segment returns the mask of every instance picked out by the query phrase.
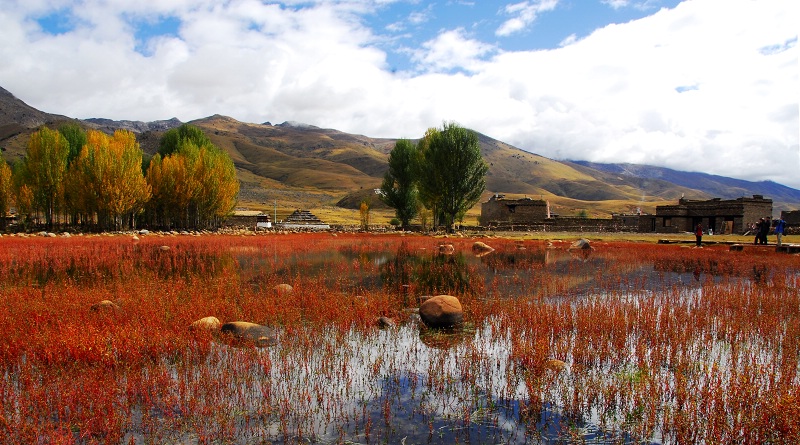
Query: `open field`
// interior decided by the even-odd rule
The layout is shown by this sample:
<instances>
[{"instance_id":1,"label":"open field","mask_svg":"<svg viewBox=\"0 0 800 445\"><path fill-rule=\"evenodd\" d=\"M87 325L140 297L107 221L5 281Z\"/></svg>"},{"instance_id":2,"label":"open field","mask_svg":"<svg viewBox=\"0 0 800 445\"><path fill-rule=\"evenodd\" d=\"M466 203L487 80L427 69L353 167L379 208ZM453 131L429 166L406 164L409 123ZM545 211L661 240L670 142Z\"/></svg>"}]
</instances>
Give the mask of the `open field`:
<instances>
[{"instance_id":1,"label":"open field","mask_svg":"<svg viewBox=\"0 0 800 445\"><path fill-rule=\"evenodd\" d=\"M385 234L269 234L254 236L146 236L0 237L0 440L0 444L289 443L666 443L800 443L800 257L767 250L730 251L725 244L701 248L655 244L658 237L635 234L507 234L477 238ZM463 307L464 325L442 331L427 327L416 313L422 295L456 295ZM189 326L208 315L225 322L246 321L261 325L255 337ZM591 240L592 249L570 249L571 242L581 236ZM489 254L472 252L477 239L495 248Z\"/></svg>"}]
</instances>

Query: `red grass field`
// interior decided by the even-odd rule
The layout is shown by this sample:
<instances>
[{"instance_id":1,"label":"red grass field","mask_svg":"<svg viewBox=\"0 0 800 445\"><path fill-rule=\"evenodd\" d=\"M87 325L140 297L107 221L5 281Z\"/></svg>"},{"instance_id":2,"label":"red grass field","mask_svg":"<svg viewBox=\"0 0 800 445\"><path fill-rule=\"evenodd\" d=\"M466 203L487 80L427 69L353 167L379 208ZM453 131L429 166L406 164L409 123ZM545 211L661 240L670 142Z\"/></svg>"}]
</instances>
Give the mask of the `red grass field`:
<instances>
[{"instance_id":1,"label":"red grass field","mask_svg":"<svg viewBox=\"0 0 800 445\"><path fill-rule=\"evenodd\" d=\"M0 238L0 444L237 443L567 443L800 444L800 256L769 252L729 252L726 247L691 248L645 243L595 243L592 252L568 252L569 243L483 239L497 250L478 259L470 249L475 240L386 235L295 234L258 236L144 237ZM206 316L259 323L275 328L277 344L263 348L188 329L192 322ZM421 295L456 295L464 306L466 326L454 332L428 331L413 312ZM376 321L381 315L395 320L395 326L379 330ZM101 300L113 300L119 308L91 310ZM438 244L454 244L454 255L439 255ZM295 287L290 295L272 290L280 282Z\"/></svg>"}]
</instances>

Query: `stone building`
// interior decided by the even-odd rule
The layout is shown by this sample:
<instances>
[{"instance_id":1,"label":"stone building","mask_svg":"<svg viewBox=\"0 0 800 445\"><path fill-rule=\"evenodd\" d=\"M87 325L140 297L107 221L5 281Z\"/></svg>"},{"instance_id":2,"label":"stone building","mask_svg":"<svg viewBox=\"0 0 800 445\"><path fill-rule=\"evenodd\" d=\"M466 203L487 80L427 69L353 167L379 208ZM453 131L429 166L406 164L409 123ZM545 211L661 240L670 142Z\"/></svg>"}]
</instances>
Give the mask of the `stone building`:
<instances>
[{"instance_id":1,"label":"stone building","mask_svg":"<svg viewBox=\"0 0 800 445\"><path fill-rule=\"evenodd\" d=\"M781 218L786 222L788 226L800 226L800 210L795 210L791 211L781 211Z\"/></svg>"},{"instance_id":2,"label":"stone building","mask_svg":"<svg viewBox=\"0 0 800 445\"><path fill-rule=\"evenodd\" d=\"M773 201L765 198L761 195L754 195L750 198L743 197L730 200L725 200L718 198L707 200L692 200L681 198L677 205L656 206L656 215L644 215L640 217L640 232L674 233L679 232L692 232L698 223L702 225L705 230L711 230L715 233L724 234L736 233L740 234L749 230L750 225L765 217L771 218Z\"/></svg>"},{"instance_id":3,"label":"stone building","mask_svg":"<svg viewBox=\"0 0 800 445\"><path fill-rule=\"evenodd\" d=\"M481 204L481 222L483 226L502 225L510 225L517 224L524 225L528 224L539 223L550 217L550 212L549 203L544 200L535 200L530 198L512 199L506 199L504 194L495 194L488 201Z\"/></svg>"}]
</instances>

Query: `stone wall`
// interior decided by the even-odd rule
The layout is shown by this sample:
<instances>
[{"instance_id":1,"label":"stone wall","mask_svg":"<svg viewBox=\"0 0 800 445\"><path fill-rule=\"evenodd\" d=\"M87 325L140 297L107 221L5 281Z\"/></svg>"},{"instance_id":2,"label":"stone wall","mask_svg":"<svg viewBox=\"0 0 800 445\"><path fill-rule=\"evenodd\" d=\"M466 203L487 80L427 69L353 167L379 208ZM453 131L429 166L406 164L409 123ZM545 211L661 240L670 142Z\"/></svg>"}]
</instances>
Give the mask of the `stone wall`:
<instances>
[{"instance_id":1,"label":"stone wall","mask_svg":"<svg viewBox=\"0 0 800 445\"><path fill-rule=\"evenodd\" d=\"M606 218L556 217L558 218L548 218L538 222L526 223L504 223L493 225L487 228L494 230L549 232L639 232L639 216L628 216L615 216L610 219Z\"/></svg>"}]
</instances>

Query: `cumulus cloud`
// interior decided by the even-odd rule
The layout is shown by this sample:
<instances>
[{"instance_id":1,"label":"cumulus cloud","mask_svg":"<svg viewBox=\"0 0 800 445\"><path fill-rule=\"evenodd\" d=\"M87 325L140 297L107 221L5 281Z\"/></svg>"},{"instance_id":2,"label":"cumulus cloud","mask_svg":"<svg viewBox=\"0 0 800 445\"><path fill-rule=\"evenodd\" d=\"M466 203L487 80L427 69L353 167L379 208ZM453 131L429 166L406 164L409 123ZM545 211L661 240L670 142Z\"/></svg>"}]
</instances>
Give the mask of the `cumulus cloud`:
<instances>
[{"instance_id":1,"label":"cumulus cloud","mask_svg":"<svg viewBox=\"0 0 800 445\"><path fill-rule=\"evenodd\" d=\"M467 37L464 28L441 32L437 37L422 44L422 48L414 53L412 59L428 70L433 71L446 71L456 69L461 69L473 72L479 70L482 63L482 57L494 50L493 46Z\"/></svg>"},{"instance_id":2,"label":"cumulus cloud","mask_svg":"<svg viewBox=\"0 0 800 445\"><path fill-rule=\"evenodd\" d=\"M483 42L463 28L444 29L417 48L408 49L418 69L392 73L377 42L384 38L364 24L363 15L373 13L383 5L366 1L269 3L253 0L230 1L86 0L74 9L68 2L18 1L0 8L0 59L13 62L0 65L0 85L39 110L76 117L152 120L174 117L186 121L219 113L247 122L297 121L377 137L419 137L429 127L451 119L490 136L551 158L644 163L755 180L768 179L800 188L800 117L797 104L798 60L796 17L799 9L795 0L693 0L633 22L604 27L579 40L567 37L558 48L536 51L503 51L496 42ZM501 12L510 16L503 32L520 32L555 2L527 1L510 5ZM176 33L142 39L134 28L137 21L176 20ZM36 20L54 13L68 14L68 25L57 34L45 33Z\"/></svg>"},{"instance_id":3,"label":"cumulus cloud","mask_svg":"<svg viewBox=\"0 0 800 445\"><path fill-rule=\"evenodd\" d=\"M497 36L507 36L526 29L530 24L534 22L539 14L543 12L553 10L559 2L559 0L533 0L508 5L503 8L502 12L513 17L505 21L495 32Z\"/></svg>"}]
</instances>

